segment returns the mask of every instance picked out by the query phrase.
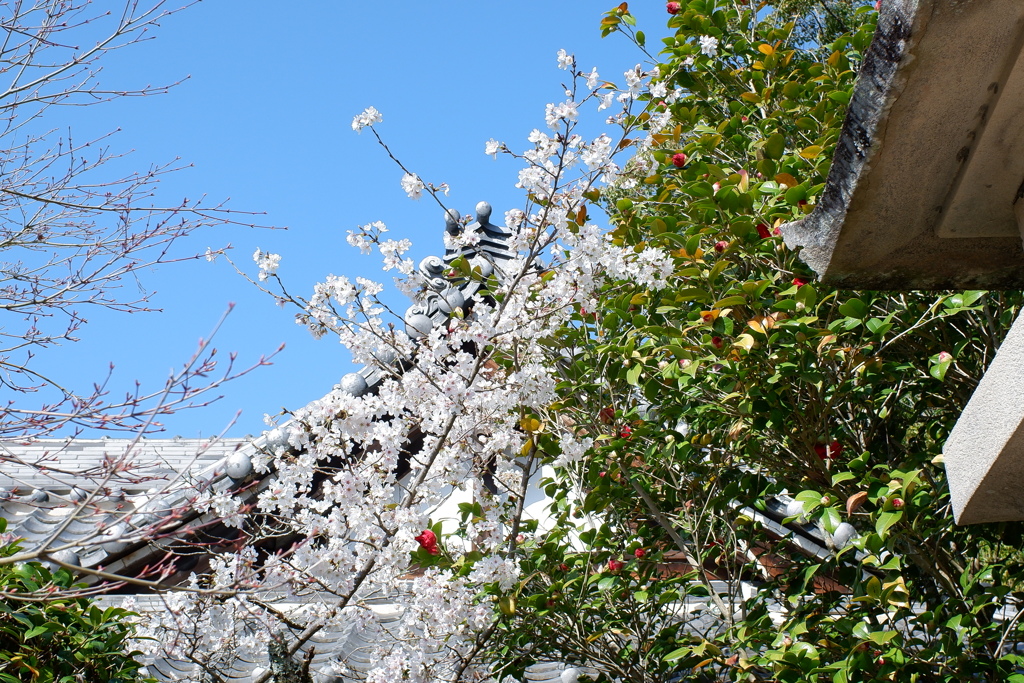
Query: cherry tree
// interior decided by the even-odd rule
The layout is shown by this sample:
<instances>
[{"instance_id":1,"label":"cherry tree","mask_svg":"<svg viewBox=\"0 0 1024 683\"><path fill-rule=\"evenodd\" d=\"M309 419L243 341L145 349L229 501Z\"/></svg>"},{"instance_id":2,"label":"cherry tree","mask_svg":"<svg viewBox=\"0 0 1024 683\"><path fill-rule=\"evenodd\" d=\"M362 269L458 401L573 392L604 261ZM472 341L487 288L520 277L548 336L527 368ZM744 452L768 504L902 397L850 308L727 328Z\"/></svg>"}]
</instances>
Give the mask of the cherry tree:
<instances>
[{"instance_id":1,"label":"cherry tree","mask_svg":"<svg viewBox=\"0 0 1024 683\"><path fill-rule=\"evenodd\" d=\"M572 56L561 50L557 65L570 73L564 100L545 107L545 127L529 134L530 147L520 155L494 139L484 145L486 154L504 153L522 162L517 185L528 197L524 206L506 211L502 226L491 220L491 207L481 203L474 220L444 206L445 184L429 182L397 160L378 133L384 116L372 107L353 118L353 130L370 133L399 165L398 182L411 199L428 195L445 211L447 256L415 264L406 256L408 241L390 239L382 222L371 223L349 233L349 244L367 253L376 250L399 288L415 298L406 313L390 310L381 297L383 283L331 275L306 298L290 291L276 273L282 256L256 251L254 285L297 309L296 318L316 336L337 338L368 371L348 376L325 397L290 413L260 439L252 476L262 482L253 505L242 510L237 488L209 497L206 504L239 526L245 546L215 558L211 573L194 577L191 591L174 594L172 607L149 621L142 647L153 655L195 662L212 677L224 676L237 659L255 659L271 645L278 663L253 679L266 682L283 669L294 669L320 633L372 632L367 680L482 680L491 676L484 652L502 610L509 610L527 537L538 524L526 515L527 499L553 458L579 459L591 443L551 414L562 365L573 360L550 341L581 307L595 309L602 285L614 278L654 289L664 286L673 264L667 251L618 246L591 220L589 208L604 185L635 182L642 166L623 174L613 158L619 150L656 144L652 137L631 142L629 116L649 74L640 66L625 73L625 89L578 69ZM615 132L585 139L576 131L582 111L609 111ZM384 596L398 609L384 623L375 610ZM442 508L455 497L458 520L440 518ZM351 662L337 661L333 673L344 673ZM481 245L502 243L500 254Z\"/></svg>"}]
</instances>

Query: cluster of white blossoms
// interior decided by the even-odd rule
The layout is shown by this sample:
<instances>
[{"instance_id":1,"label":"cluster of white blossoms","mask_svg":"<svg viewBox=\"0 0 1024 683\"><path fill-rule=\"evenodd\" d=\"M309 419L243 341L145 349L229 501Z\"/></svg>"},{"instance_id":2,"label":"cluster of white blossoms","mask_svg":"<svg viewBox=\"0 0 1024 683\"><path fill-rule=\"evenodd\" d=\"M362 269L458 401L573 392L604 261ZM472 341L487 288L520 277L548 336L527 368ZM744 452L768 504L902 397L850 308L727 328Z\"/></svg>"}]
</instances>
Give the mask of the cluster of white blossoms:
<instances>
[{"instance_id":1,"label":"cluster of white blossoms","mask_svg":"<svg viewBox=\"0 0 1024 683\"><path fill-rule=\"evenodd\" d=\"M412 199L420 199L425 188L425 184L418 176L410 173L405 173L401 180L401 185L404 192Z\"/></svg>"},{"instance_id":2,"label":"cluster of white blossoms","mask_svg":"<svg viewBox=\"0 0 1024 683\"><path fill-rule=\"evenodd\" d=\"M557 53L558 69L568 70L573 68L575 64L575 59L574 55L568 53L563 49L559 49Z\"/></svg>"},{"instance_id":3,"label":"cluster of white blossoms","mask_svg":"<svg viewBox=\"0 0 1024 683\"><path fill-rule=\"evenodd\" d=\"M561 103L550 103L546 105L545 120L549 128L556 130L560 129L562 125L568 122L575 122L579 116L578 105L574 101L569 100Z\"/></svg>"},{"instance_id":4,"label":"cluster of white blossoms","mask_svg":"<svg viewBox=\"0 0 1024 683\"><path fill-rule=\"evenodd\" d=\"M281 256L277 254L263 252L258 247L252 256L259 269L258 278L261 282L267 280L270 276L275 275L280 265Z\"/></svg>"},{"instance_id":5,"label":"cluster of white blossoms","mask_svg":"<svg viewBox=\"0 0 1024 683\"><path fill-rule=\"evenodd\" d=\"M366 109L362 112L354 117L352 123L352 129L359 133L366 127L381 123L383 119L382 114L375 108L371 106Z\"/></svg>"},{"instance_id":6,"label":"cluster of white blossoms","mask_svg":"<svg viewBox=\"0 0 1024 683\"><path fill-rule=\"evenodd\" d=\"M700 52L708 57L713 58L716 56L719 43L717 38L705 35L699 38Z\"/></svg>"},{"instance_id":7,"label":"cluster of white blossoms","mask_svg":"<svg viewBox=\"0 0 1024 683\"><path fill-rule=\"evenodd\" d=\"M516 536L525 498L542 462L521 425L525 413L543 414L557 398L557 367L549 344L581 305L592 306L609 279L631 279L646 287L662 287L673 272L670 255L651 246L640 252L614 245L601 228L584 220L586 195L596 184L620 179L613 157L623 138L603 133L590 141L575 133L580 105L591 98L610 106L597 90L597 71L572 75L590 90L576 102L574 85L567 102L547 105L544 118L555 133L532 131L528 150L517 155L493 139L484 146L487 154L506 153L524 162L517 184L532 196L529 205L505 213L513 257L504 263L488 297L477 297L419 339L409 338L401 321L386 318L379 283L331 275L305 301L282 290L274 295L300 307L297 319L315 334L334 336L379 378L374 390L356 396L341 386L299 410L266 435L267 448L253 463L264 476L245 535L251 545L292 538L280 551L262 554L259 564L227 553L208 582L245 592L225 600L199 596L175 597L177 607L149 633L156 639L148 649L194 656L204 648L217 652L218 661L252 654L277 632L377 629L369 681L435 681L487 679L486 663L477 660L478 644L494 623L494 606L486 591L513 591L520 572ZM375 222L350 233L347 242L364 253L379 250L386 270L397 270L402 290L421 294L428 283L403 256L411 246L408 240L381 240L385 225ZM443 540L426 536L436 510L454 494L476 505L469 520L448 520ZM564 425L551 424L563 452L552 464L563 470L582 459L593 442ZM370 596L390 596L399 611L395 621L382 627L363 602ZM417 572L412 552L443 553L450 563ZM640 95L646 74L638 68L627 72L626 108ZM401 188L414 199L427 189L418 175L406 172ZM246 639L222 631L229 616L261 635ZM276 271L280 257L256 252L261 280ZM352 120L355 131L379 122L381 114L371 107ZM236 520L239 510L214 498L207 504ZM559 52L559 66L574 69L572 56ZM458 244L472 246L471 235Z\"/></svg>"}]
</instances>

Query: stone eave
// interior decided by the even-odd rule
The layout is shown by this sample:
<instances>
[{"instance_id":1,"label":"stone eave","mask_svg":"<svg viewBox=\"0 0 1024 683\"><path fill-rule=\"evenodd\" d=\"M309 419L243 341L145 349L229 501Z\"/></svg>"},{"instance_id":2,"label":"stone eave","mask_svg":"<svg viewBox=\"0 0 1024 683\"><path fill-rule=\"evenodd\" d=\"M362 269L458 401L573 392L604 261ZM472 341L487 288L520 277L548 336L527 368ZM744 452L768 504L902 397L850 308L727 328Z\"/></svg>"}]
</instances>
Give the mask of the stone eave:
<instances>
[{"instance_id":1,"label":"stone eave","mask_svg":"<svg viewBox=\"0 0 1024 683\"><path fill-rule=\"evenodd\" d=\"M1024 252L1014 210L1024 174L1024 60L1017 64L1024 41L1024 4L1018 0L885 0L874 39L866 53L825 188L813 212L802 220L782 226L783 237L790 248L802 247L802 257L825 283L855 289L1024 288Z\"/></svg>"}]
</instances>

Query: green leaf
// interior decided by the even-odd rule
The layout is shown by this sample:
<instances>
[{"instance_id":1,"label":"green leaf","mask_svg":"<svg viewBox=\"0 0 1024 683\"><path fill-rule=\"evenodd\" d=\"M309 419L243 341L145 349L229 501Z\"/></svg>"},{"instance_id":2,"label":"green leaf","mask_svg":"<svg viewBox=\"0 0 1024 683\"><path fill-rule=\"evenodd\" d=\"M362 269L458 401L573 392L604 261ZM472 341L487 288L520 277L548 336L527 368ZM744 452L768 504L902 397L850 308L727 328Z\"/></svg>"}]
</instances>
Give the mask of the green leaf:
<instances>
[{"instance_id":1,"label":"green leaf","mask_svg":"<svg viewBox=\"0 0 1024 683\"><path fill-rule=\"evenodd\" d=\"M785 137L783 135L776 133L768 138L764 147L764 152L767 157L771 159L781 159L785 151L786 141Z\"/></svg>"},{"instance_id":2,"label":"green leaf","mask_svg":"<svg viewBox=\"0 0 1024 683\"><path fill-rule=\"evenodd\" d=\"M886 320L884 320L877 318L873 318L865 321L865 326L872 334L879 335L884 335L892 328L892 324Z\"/></svg>"},{"instance_id":3,"label":"green leaf","mask_svg":"<svg viewBox=\"0 0 1024 683\"><path fill-rule=\"evenodd\" d=\"M895 510L893 511L881 511L878 515L875 526L877 534L883 538L887 535L887 531L903 517L903 510Z\"/></svg>"},{"instance_id":4,"label":"green leaf","mask_svg":"<svg viewBox=\"0 0 1024 683\"><path fill-rule=\"evenodd\" d=\"M856 478L856 475L851 472L841 472L837 473L832 476L832 482L833 486L845 481L851 480Z\"/></svg>"},{"instance_id":5,"label":"green leaf","mask_svg":"<svg viewBox=\"0 0 1024 683\"><path fill-rule=\"evenodd\" d=\"M929 369L929 374L934 378L940 381L944 381L945 376L949 368L953 364L953 359L942 361L937 361L932 363Z\"/></svg>"},{"instance_id":6,"label":"green leaf","mask_svg":"<svg viewBox=\"0 0 1024 683\"><path fill-rule=\"evenodd\" d=\"M28 640L36 636L49 631L50 629L47 624L43 624L35 627L26 632L23 636L24 640Z\"/></svg>"},{"instance_id":7,"label":"green leaf","mask_svg":"<svg viewBox=\"0 0 1024 683\"><path fill-rule=\"evenodd\" d=\"M797 310L808 310L812 309L817 300L817 294L812 284L808 283L798 288L794 299L798 302Z\"/></svg>"},{"instance_id":8,"label":"green leaf","mask_svg":"<svg viewBox=\"0 0 1024 683\"><path fill-rule=\"evenodd\" d=\"M853 298L840 305L838 309L840 314L860 320L864 318L868 311L868 307L866 303L857 298Z\"/></svg>"},{"instance_id":9,"label":"green leaf","mask_svg":"<svg viewBox=\"0 0 1024 683\"><path fill-rule=\"evenodd\" d=\"M634 363L627 371L626 376L626 380L629 385L636 386L638 383L639 377L643 370L643 365L639 363Z\"/></svg>"},{"instance_id":10,"label":"green leaf","mask_svg":"<svg viewBox=\"0 0 1024 683\"><path fill-rule=\"evenodd\" d=\"M811 490L804 490L797 494L794 499L802 503L805 514L812 512L821 505L822 496L819 492Z\"/></svg>"},{"instance_id":11,"label":"green leaf","mask_svg":"<svg viewBox=\"0 0 1024 683\"><path fill-rule=\"evenodd\" d=\"M704 181L698 181L689 184L685 187L687 191L694 196L699 197L712 197L715 191L711 183Z\"/></svg>"},{"instance_id":12,"label":"green leaf","mask_svg":"<svg viewBox=\"0 0 1024 683\"><path fill-rule=\"evenodd\" d=\"M832 507L828 507L823 510L821 518L820 518L823 526L830 534L834 532L841 522L839 511Z\"/></svg>"},{"instance_id":13,"label":"green leaf","mask_svg":"<svg viewBox=\"0 0 1024 683\"><path fill-rule=\"evenodd\" d=\"M735 296L727 297L716 302L713 306L713 308L718 309L745 304L746 302L746 297L738 295Z\"/></svg>"},{"instance_id":14,"label":"green leaf","mask_svg":"<svg viewBox=\"0 0 1024 683\"><path fill-rule=\"evenodd\" d=\"M666 663L671 663L690 655L692 652L692 648L687 646L674 650L664 657L662 661Z\"/></svg>"}]
</instances>

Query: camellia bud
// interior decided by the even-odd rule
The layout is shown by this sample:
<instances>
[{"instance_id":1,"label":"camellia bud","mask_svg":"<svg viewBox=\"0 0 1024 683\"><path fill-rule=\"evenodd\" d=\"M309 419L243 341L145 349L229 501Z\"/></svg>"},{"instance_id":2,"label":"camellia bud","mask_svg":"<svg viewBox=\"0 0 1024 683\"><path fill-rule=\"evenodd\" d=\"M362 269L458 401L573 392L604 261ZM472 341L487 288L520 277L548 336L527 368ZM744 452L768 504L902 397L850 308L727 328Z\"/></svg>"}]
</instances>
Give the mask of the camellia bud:
<instances>
[{"instance_id":1,"label":"camellia bud","mask_svg":"<svg viewBox=\"0 0 1024 683\"><path fill-rule=\"evenodd\" d=\"M687 156L682 152L676 154L671 157L671 161L673 165L680 168L684 166L687 160Z\"/></svg>"},{"instance_id":2,"label":"camellia bud","mask_svg":"<svg viewBox=\"0 0 1024 683\"><path fill-rule=\"evenodd\" d=\"M666 11L670 14L677 14L681 8L681 4L678 2L671 1L673 2L667 2L666 7Z\"/></svg>"},{"instance_id":3,"label":"camellia bud","mask_svg":"<svg viewBox=\"0 0 1024 683\"><path fill-rule=\"evenodd\" d=\"M892 507L895 509L902 509L905 504L903 499L896 497L891 500Z\"/></svg>"},{"instance_id":4,"label":"camellia bud","mask_svg":"<svg viewBox=\"0 0 1024 683\"><path fill-rule=\"evenodd\" d=\"M624 563L620 560L614 559L610 559L608 562L608 570L615 572L620 570L624 567Z\"/></svg>"},{"instance_id":5,"label":"camellia bud","mask_svg":"<svg viewBox=\"0 0 1024 683\"><path fill-rule=\"evenodd\" d=\"M646 553L645 549L641 548L637 548L634 552L634 556L638 559L642 559L646 554Z\"/></svg>"},{"instance_id":6,"label":"camellia bud","mask_svg":"<svg viewBox=\"0 0 1024 683\"><path fill-rule=\"evenodd\" d=\"M724 251L729 245L728 241L723 240L715 243L714 247L715 251L720 253Z\"/></svg>"}]
</instances>

